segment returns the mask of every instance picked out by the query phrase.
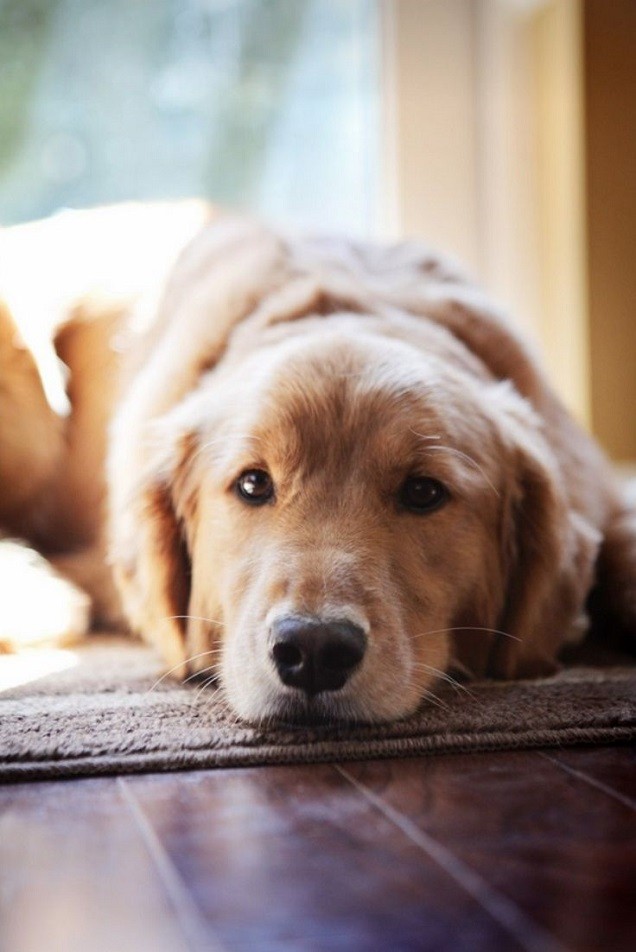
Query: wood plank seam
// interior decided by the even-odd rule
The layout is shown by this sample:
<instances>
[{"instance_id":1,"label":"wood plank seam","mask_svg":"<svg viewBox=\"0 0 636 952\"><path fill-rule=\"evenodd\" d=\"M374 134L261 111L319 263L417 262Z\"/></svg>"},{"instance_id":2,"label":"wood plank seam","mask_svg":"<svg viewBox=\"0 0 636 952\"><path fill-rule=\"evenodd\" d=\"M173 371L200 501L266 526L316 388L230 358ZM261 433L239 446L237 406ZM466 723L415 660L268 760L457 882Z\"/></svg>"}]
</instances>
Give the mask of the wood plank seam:
<instances>
[{"instance_id":1,"label":"wood plank seam","mask_svg":"<svg viewBox=\"0 0 636 952\"><path fill-rule=\"evenodd\" d=\"M363 784L340 765L334 765L334 769L360 793L363 797L452 878L461 889L475 899L482 909L528 952L567 952L566 948L554 937L544 930L524 913L517 905L493 887L445 846L426 832Z\"/></svg>"},{"instance_id":2,"label":"wood plank seam","mask_svg":"<svg viewBox=\"0 0 636 952\"><path fill-rule=\"evenodd\" d=\"M189 893L185 883L165 849L127 781L122 777L117 777L116 780L119 793L135 824L167 895L169 903L173 909L187 945L191 952L228 952L216 939L211 937L209 928Z\"/></svg>"},{"instance_id":3,"label":"wood plank seam","mask_svg":"<svg viewBox=\"0 0 636 952\"><path fill-rule=\"evenodd\" d=\"M546 760L559 769L610 797L633 811L636 811L636 801L611 787L590 775L561 761L558 757L550 755L542 751L535 751L536 755Z\"/></svg>"}]
</instances>

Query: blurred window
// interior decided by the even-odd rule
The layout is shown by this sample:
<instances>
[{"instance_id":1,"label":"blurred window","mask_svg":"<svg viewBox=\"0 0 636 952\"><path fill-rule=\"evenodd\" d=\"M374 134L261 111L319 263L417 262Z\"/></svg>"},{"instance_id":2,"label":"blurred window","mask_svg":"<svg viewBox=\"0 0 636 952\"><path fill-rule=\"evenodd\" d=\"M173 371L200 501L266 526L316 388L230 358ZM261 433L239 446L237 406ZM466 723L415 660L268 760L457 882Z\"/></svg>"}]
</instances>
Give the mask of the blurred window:
<instances>
[{"instance_id":1,"label":"blurred window","mask_svg":"<svg viewBox=\"0 0 636 952\"><path fill-rule=\"evenodd\" d=\"M232 206L249 207L279 221L364 232L375 229L378 214L379 96L379 15L376 0L0 0L0 221L4 224L41 217L61 207L78 207L121 200L203 195Z\"/></svg>"}]
</instances>

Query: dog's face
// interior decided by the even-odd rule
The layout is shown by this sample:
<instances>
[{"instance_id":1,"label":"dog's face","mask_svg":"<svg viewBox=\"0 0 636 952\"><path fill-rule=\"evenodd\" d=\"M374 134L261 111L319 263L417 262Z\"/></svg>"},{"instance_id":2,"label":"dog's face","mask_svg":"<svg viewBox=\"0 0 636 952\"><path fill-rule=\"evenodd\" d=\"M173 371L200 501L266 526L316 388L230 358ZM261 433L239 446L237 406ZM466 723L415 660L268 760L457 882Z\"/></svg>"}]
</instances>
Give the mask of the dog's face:
<instances>
[{"instance_id":1,"label":"dog's face","mask_svg":"<svg viewBox=\"0 0 636 952\"><path fill-rule=\"evenodd\" d=\"M467 366L460 352L446 349L433 334L429 347L409 342L415 332L387 336L356 318L341 322L330 316L329 324L298 321L271 333L246 352L232 348L185 399L153 425L157 456L141 483L133 555L119 572L130 618L159 645L176 670L217 672L232 708L247 720L392 720L413 711L424 697L435 701L435 683L444 678L452 658L477 673L517 676L541 673L552 666L558 645L578 626L598 547L598 535L572 510L536 414L511 387Z\"/></svg>"},{"instance_id":2,"label":"dog's face","mask_svg":"<svg viewBox=\"0 0 636 952\"><path fill-rule=\"evenodd\" d=\"M217 663L229 701L239 714L252 720L275 716L388 720L412 711L448 667L453 629L467 639L484 639L479 627L494 627L503 598L502 499L508 474L500 435L476 385L442 360L427 358L400 341L324 333L320 337L294 338L214 375L178 412L178 431L196 419L196 440L190 433L175 492L175 506L185 529L191 567L189 647L195 669Z\"/></svg>"}]
</instances>

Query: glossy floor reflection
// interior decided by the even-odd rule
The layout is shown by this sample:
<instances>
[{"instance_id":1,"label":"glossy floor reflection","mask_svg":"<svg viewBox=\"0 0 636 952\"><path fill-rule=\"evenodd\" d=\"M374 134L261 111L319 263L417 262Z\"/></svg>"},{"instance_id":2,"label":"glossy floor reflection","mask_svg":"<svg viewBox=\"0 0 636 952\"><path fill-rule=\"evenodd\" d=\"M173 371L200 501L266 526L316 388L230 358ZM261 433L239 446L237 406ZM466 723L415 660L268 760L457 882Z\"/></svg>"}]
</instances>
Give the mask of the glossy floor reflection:
<instances>
[{"instance_id":1,"label":"glossy floor reflection","mask_svg":"<svg viewBox=\"0 0 636 952\"><path fill-rule=\"evenodd\" d=\"M176 950L451 950L631 950L636 923L636 752L628 747L555 751L456 755L397 761L321 766L242 769L11 785L0 788L0 932L3 952L40 952L41 948L88 952L172 952Z\"/></svg>"}]
</instances>

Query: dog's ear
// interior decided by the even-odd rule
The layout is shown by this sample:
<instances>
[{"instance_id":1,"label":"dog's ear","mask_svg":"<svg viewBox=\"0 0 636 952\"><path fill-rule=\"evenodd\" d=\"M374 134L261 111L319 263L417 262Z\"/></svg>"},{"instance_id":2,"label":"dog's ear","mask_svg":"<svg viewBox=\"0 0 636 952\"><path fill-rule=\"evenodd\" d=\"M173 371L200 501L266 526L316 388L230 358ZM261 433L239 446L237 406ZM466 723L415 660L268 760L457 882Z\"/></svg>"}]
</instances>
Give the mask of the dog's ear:
<instances>
[{"instance_id":1,"label":"dog's ear","mask_svg":"<svg viewBox=\"0 0 636 952\"><path fill-rule=\"evenodd\" d=\"M498 677L530 677L548 673L555 669L557 656L561 647L580 638L586 629L585 603L591 588L601 536L569 502L561 471L537 429L524 425L513 417L508 435L513 440L508 448L509 472L502 500L500 531L500 546L505 590L502 608L496 627L502 632L494 641L489 660L489 673Z\"/></svg>"},{"instance_id":2,"label":"dog's ear","mask_svg":"<svg viewBox=\"0 0 636 952\"><path fill-rule=\"evenodd\" d=\"M281 243L257 224L224 216L194 239L172 271L149 329L134 345L122 373L122 399L111 422L107 467L109 556L121 596L125 615L131 627L157 646L178 677L185 673L187 652L185 619L190 601L190 563L187 530L196 523L188 517L179 484L185 471L185 456L177 450L170 432L194 432L198 405L192 399L202 378L223 357L234 329L249 318L268 291L282 283L286 274Z\"/></svg>"},{"instance_id":3,"label":"dog's ear","mask_svg":"<svg viewBox=\"0 0 636 952\"><path fill-rule=\"evenodd\" d=\"M191 564L189 550L188 526L195 522L196 497L187 487L191 447L190 438L184 438L170 460L155 461L147 469L118 520L117 545L112 552L113 567L127 617L133 629L145 639L156 646L178 678L186 674L186 635L191 583Z\"/></svg>"}]
</instances>

